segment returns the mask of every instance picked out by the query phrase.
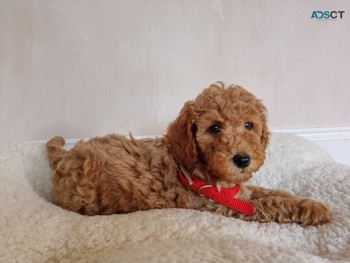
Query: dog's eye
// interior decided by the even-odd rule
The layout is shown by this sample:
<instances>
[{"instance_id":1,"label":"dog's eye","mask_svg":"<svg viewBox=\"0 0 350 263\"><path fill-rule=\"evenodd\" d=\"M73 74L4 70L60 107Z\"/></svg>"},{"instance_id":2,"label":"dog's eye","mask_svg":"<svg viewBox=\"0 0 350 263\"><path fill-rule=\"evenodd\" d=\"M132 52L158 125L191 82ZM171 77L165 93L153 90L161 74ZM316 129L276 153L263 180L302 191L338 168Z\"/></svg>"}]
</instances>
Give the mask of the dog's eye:
<instances>
[{"instance_id":1,"label":"dog's eye","mask_svg":"<svg viewBox=\"0 0 350 263\"><path fill-rule=\"evenodd\" d=\"M246 122L245 124L245 128L248 130L252 130L254 126L252 122Z\"/></svg>"},{"instance_id":2,"label":"dog's eye","mask_svg":"<svg viewBox=\"0 0 350 263\"><path fill-rule=\"evenodd\" d=\"M220 132L221 128L219 125L215 124L209 127L209 131L213 134L216 134Z\"/></svg>"}]
</instances>

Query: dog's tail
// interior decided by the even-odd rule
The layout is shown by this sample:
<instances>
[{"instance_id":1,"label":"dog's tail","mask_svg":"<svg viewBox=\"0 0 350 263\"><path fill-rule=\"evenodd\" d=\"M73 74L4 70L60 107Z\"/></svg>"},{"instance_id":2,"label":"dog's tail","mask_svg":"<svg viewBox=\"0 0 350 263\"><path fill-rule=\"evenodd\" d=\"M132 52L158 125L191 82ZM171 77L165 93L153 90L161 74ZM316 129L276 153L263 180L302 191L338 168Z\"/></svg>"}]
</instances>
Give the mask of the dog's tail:
<instances>
[{"instance_id":1,"label":"dog's tail","mask_svg":"<svg viewBox=\"0 0 350 263\"><path fill-rule=\"evenodd\" d=\"M67 151L61 147L64 146L65 142L65 141L62 137L56 136L49 140L46 145L47 155L51 169L55 169L60 161L61 161L63 157L66 152Z\"/></svg>"}]
</instances>

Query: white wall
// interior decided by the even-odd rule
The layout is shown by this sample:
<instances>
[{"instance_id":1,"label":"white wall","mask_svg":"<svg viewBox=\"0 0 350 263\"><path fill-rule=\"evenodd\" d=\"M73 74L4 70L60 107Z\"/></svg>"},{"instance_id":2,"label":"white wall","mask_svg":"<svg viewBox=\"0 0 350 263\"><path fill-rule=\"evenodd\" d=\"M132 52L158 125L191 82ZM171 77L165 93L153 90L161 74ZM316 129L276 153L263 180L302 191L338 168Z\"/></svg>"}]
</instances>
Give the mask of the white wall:
<instances>
[{"instance_id":1,"label":"white wall","mask_svg":"<svg viewBox=\"0 0 350 263\"><path fill-rule=\"evenodd\" d=\"M344 126L350 126L349 102L350 62L350 1L340 0L325 1L233 0L178 0L174 1L154 0L93 1L85 0L66 1L26 0L0 0L0 139L45 139L57 134L69 138L101 135L112 132L142 134L161 134L171 120L175 118L184 102L196 96L202 88L217 80L239 83L263 99L269 110L270 126L275 129ZM331 21L319 21L310 19L313 10L345 10L344 18Z\"/></svg>"}]
</instances>

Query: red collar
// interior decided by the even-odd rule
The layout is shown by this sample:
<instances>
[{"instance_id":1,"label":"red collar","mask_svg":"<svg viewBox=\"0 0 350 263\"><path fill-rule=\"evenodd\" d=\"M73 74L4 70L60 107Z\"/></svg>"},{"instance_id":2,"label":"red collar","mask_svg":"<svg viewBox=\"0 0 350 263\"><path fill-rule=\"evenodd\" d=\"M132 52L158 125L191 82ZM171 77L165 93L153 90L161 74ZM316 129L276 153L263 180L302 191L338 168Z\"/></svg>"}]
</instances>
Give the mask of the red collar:
<instances>
[{"instance_id":1,"label":"red collar","mask_svg":"<svg viewBox=\"0 0 350 263\"><path fill-rule=\"evenodd\" d=\"M207 197L211 200L221 204L236 211L246 215L252 215L254 212L254 206L250 203L233 197L240 191L240 184L238 184L232 188L221 188L220 193L215 186L206 183L190 175L187 170L180 166L179 173L179 179L184 186L199 194L199 195Z\"/></svg>"}]
</instances>

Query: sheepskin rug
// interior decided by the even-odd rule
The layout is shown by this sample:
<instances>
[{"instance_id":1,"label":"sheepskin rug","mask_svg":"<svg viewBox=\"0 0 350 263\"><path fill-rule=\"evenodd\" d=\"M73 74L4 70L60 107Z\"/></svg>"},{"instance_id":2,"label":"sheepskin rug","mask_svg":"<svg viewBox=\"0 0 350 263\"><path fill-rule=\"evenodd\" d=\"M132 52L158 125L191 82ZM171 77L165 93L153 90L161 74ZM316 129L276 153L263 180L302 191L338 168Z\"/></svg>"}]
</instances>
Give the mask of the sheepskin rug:
<instances>
[{"instance_id":1,"label":"sheepskin rug","mask_svg":"<svg viewBox=\"0 0 350 263\"><path fill-rule=\"evenodd\" d=\"M0 142L0 262L182 262L322 262L350 262L350 167L336 163L323 149L311 142L293 135L273 133L266 162L250 183L265 187L284 189L302 197L309 197L322 201L330 207L333 217L332 223L319 227L302 227L296 224L287 224L247 222L210 213L180 209L153 210L120 215L87 217L68 211L51 204L51 191L50 172L45 155L45 144L38 142Z\"/></svg>"}]
</instances>

